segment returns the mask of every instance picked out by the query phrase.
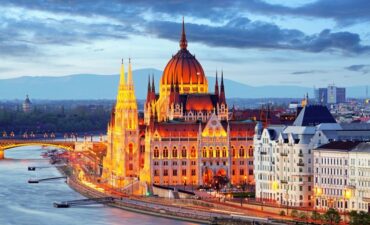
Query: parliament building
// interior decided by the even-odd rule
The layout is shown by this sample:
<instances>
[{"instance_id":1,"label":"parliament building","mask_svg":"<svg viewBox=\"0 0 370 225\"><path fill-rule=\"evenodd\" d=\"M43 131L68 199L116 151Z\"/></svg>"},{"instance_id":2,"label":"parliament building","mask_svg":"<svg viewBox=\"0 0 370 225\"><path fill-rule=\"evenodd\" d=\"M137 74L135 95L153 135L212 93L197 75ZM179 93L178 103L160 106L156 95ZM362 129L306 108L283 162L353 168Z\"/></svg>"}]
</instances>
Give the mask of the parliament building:
<instances>
[{"instance_id":1,"label":"parliament building","mask_svg":"<svg viewBox=\"0 0 370 225\"><path fill-rule=\"evenodd\" d=\"M123 62L121 66L119 86L116 103L108 125L107 140L107 153L103 161L103 172L102 177L114 187L119 188L126 186L135 180L140 180L148 184L169 185L213 185L216 179L222 178L234 185L254 184L253 165L253 137L257 119L240 119L229 110L222 71L219 77L216 71L216 81L214 87L209 87L207 78L201 65L194 55L189 52L184 24L183 22L179 50L169 61L164 69L159 85L155 84L153 76L148 82L147 95L143 113L139 112L136 98L131 65L129 61L127 76L126 77ZM268 115L260 116L265 118L264 124L268 122Z\"/></svg>"}]
</instances>

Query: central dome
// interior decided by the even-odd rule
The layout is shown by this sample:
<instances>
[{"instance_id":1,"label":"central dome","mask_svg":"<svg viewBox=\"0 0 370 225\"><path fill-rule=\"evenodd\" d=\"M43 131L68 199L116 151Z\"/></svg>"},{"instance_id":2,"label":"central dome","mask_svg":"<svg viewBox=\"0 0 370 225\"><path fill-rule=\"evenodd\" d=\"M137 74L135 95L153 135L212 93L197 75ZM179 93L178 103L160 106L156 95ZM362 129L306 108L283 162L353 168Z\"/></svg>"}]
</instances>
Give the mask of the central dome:
<instances>
[{"instance_id":1,"label":"central dome","mask_svg":"<svg viewBox=\"0 0 370 225\"><path fill-rule=\"evenodd\" d=\"M183 21L181 40L180 41L180 49L177 54L173 56L167 64L164 70L161 80L161 91L168 93L172 84L179 84L180 93L208 93L208 82L203 69L201 65L195 57L187 49L187 43L184 25Z\"/></svg>"}]
</instances>

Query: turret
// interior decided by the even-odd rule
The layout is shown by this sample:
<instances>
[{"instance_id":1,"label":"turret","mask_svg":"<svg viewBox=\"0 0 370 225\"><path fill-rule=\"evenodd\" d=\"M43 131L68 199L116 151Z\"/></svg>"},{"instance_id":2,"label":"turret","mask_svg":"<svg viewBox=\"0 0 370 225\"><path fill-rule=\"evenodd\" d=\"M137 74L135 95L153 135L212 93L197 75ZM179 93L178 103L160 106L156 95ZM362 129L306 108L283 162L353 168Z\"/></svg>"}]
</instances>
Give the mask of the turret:
<instances>
[{"instance_id":1,"label":"turret","mask_svg":"<svg viewBox=\"0 0 370 225\"><path fill-rule=\"evenodd\" d=\"M215 89L215 95L218 96L219 96L220 93L219 92L218 77L217 71L216 69L216 74Z\"/></svg>"},{"instance_id":2,"label":"turret","mask_svg":"<svg viewBox=\"0 0 370 225\"><path fill-rule=\"evenodd\" d=\"M223 74L223 70L221 73L221 89L219 99L220 104L224 104L226 105L225 89L224 88Z\"/></svg>"}]
</instances>

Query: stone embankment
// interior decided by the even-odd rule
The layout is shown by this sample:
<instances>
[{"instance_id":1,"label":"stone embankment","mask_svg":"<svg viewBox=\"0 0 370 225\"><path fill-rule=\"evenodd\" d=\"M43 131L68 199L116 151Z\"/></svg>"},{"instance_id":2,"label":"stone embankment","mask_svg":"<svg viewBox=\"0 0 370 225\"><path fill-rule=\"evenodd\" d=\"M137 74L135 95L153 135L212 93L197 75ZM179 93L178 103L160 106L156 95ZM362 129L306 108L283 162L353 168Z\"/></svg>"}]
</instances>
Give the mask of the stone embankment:
<instances>
[{"instance_id":1,"label":"stone embankment","mask_svg":"<svg viewBox=\"0 0 370 225\"><path fill-rule=\"evenodd\" d=\"M113 203L106 204L108 205L130 211L173 219L186 221L203 224L236 225L243 224L248 225L261 224L259 225L278 224L282 223L273 223L263 219L257 221L249 218L235 218L229 214L210 211L211 210L202 210L193 208L187 204L175 205L170 204L165 201L150 199L135 197L125 197L123 198L116 198ZM85 185L80 182L72 176L69 176L68 167L58 167L58 170L63 174L68 176L67 183L73 189L88 198L96 198L107 197L111 195L96 190Z\"/></svg>"}]
</instances>

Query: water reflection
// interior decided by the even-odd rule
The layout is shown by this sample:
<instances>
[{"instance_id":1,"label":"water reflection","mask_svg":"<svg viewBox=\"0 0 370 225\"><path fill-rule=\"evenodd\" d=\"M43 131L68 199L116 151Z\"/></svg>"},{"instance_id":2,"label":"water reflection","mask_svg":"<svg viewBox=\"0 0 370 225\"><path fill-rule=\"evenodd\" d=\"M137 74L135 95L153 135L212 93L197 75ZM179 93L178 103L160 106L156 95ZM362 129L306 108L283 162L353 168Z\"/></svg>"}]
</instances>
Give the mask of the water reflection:
<instances>
[{"instance_id":1,"label":"water reflection","mask_svg":"<svg viewBox=\"0 0 370 225\"><path fill-rule=\"evenodd\" d=\"M72 225L76 224L103 225L107 224L112 225L144 225L155 224L168 225L172 224L189 225L193 223L177 221L134 213L102 205L94 206L75 207L64 209L57 209L52 206L53 201L60 201L84 198L68 187L63 180L57 180L35 184L27 184L28 178L42 178L47 177L60 176L59 172L53 167L41 169L34 171L27 171L28 166L49 166L48 161L40 157L41 150L40 147L22 147L5 151L5 159L0 161L0 225Z\"/></svg>"}]
</instances>

